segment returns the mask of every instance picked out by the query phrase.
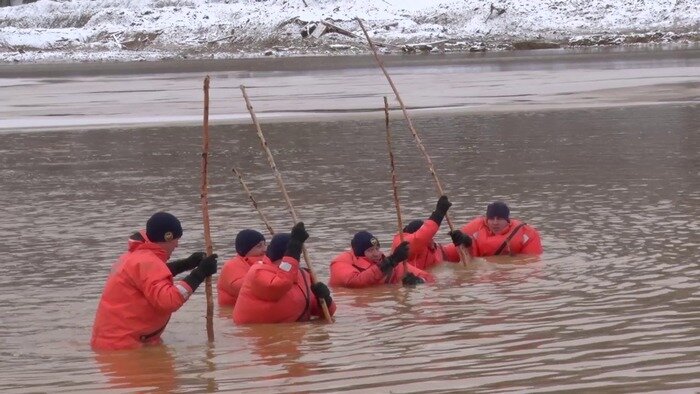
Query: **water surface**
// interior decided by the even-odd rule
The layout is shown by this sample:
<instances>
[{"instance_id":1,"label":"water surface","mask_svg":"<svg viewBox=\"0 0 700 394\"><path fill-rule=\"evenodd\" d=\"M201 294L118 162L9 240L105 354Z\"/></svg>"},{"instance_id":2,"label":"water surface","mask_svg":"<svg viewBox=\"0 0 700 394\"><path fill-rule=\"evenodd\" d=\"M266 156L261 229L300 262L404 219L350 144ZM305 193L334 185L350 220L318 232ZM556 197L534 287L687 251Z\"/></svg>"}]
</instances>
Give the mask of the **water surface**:
<instances>
[{"instance_id":1,"label":"water surface","mask_svg":"<svg viewBox=\"0 0 700 394\"><path fill-rule=\"evenodd\" d=\"M560 110L521 107L516 111L473 112L456 110L414 119L453 205L452 220L460 224L483 212L490 201L501 198L511 204L512 215L534 225L541 232L546 252L539 261L523 264L480 260L468 267L447 264L434 270L438 284L410 289L392 286L362 290L333 289L339 307L334 325L320 323L238 327L232 324L229 310L216 309L214 347L207 347L204 320L205 300L201 290L173 317L164 334L165 346L99 355L88 348L92 320L109 267L126 247L126 238L156 210L167 209L181 218L185 231L176 258L203 247L199 194L201 127L128 126L70 131L8 130L0 135L0 252L5 256L0 281L0 389L5 392L148 391L379 392L508 392L597 391L612 392L693 391L700 387L700 331L698 246L700 242L700 107L690 94L679 102L664 103L659 94L645 97L652 105L581 108L562 96ZM329 259L347 247L354 231L369 229L387 246L396 227L383 122L380 117L349 117L262 124L294 204L311 233L307 246L320 279L327 280ZM293 224L252 128L246 124L220 125L213 121L210 200L213 240L219 256L231 257L235 233L244 228L264 228L230 170L239 167L266 215L280 232ZM436 200L434 183L398 112L392 124L404 220L428 217ZM433 66L408 73L440 81L441 68ZM112 104L97 105L99 94L85 94L100 119ZM693 81L684 84L692 93L700 82L693 63L684 69ZM279 85L298 83L284 75L269 79ZM528 76L523 80L545 84L548 78ZM445 224L436 239L448 242ZM631 80L646 78L627 69ZM660 93L660 85L648 84L650 91ZM413 98L413 106L431 104ZM141 77L124 77L131 84ZM659 75L669 72L662 64Z\"/></svg>"}]
</instances>

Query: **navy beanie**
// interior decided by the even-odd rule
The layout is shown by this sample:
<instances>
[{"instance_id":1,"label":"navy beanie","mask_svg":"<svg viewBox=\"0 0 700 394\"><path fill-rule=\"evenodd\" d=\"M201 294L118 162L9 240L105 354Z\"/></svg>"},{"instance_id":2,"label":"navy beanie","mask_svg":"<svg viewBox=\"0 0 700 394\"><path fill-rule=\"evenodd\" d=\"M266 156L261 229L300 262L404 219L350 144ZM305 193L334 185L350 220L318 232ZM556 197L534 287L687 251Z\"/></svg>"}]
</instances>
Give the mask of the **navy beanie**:
<instances>
[{"instance_id":1,"label":"navy beanie","mask_svg":"<svg viewBox=\"0 0 700 394\"><path fill-rule=\"evenodd\" d=\"M146 226L146 232L148 239L152 242L167 242L172 240L181 238L183 233L180 221L172 214L165 212L157 212L148 219Z\"/></svg>"},{"instance_id":2,"label":"navy beanie","mask_svg":"<svg viewBox=\"0 0 700 394\"><path fill-rule=\"evenodd\" d=\"M406 233L412 234L416 232L423 224L423 220L412 220L408 225L403 228L403 232Z\"/></svg>"},{"instance_id":3,"label":"navy beanie","mask_svg":"<svg viewBox=\"0 0 700 394\"><path fill-rule=\"evenodd\" d=\"M235 247L236 251L239 256L244 256L254 247L261 242L265 241L265 237L259 232L255 230L249 229L244 229L237 234L235 241Z\"/></svg>"},{"instance_id":4,"label":"navy beanie","mask_svg":"<svg viewBox=\"0 0 700 394\"><path fill-rule=\"evenodd\" d=\"M489 219L497 217L504 219L509 220L509 215L510 211L508 207L503 201L497 201L492 203L487 206L486 217Z\"/></svg>"},{"instance_id":5,"label":"navy beanie","mask_svg":"<svg viewBox=\"0 0 700 394\"><path fill-rule=\"evenodd\" d=\"M359 257L364 256L366 250L374 246L380 246L379 241L370 232L366 231L361 231L356 233L353 237L351 241L351 246L355 255Z\"/></svg>"},{"instance_id":6,"label":"navy beanie","mask_svg":"<svg viewBox=\"0 0 700 394\"><path fill-rule=\"evenodd\" d=\"M274 235L271 240L267 247L266 256L273 262L282 258L286 250L291 237L290 233L280 233Z\"/></svg>"}]
</instances>

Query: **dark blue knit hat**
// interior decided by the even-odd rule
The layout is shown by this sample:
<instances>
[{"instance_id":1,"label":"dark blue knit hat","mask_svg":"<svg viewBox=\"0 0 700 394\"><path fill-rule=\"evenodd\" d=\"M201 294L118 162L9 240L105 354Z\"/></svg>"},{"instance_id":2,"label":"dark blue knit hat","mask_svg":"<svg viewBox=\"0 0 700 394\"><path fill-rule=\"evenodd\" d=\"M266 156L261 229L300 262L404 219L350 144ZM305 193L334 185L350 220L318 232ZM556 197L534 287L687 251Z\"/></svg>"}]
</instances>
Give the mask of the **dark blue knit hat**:
<instances>
[{"instance_id":1,"label":"dark blue knit hat","mask_svg":"<svg viewBox=\"0 0 700 394\"><path fill-rule=\"evenodd\" d=\"M412 234L416 232L423 224L423 220L412 220L408 225L403 228L403 232L406 233Z\"/></svg>"},{"instance_id":2,"label":"dark blue knit hat","mask_svg":"<svg viewBox=\"0 0 700 394\"><path fill-rule=\"evenodd\" d=\"M255 230L249 229L244 229L237 234L235 241L235 247L236 251L239 256L245 256L253 248L261 242L266 240L265 239L264 235L259 232Z\"/></svg>"},{"instance_id":3,"label":"dark blue knit hat","mask_svg":"<svg viewBox=\"0 0 700 394\"><path fill-rule=\"evenodd\" d=\"M487 206L486 217L489 219L497 217L504 219L509 220L509 215L510 211L508 206L504 202L500 201L497 201L492 203Z\"/></svg>"},{"instance_id":4,"label":"dark blue knit hat","mask_svg":"<svg viewBox=\"0 0 700 394\"><path fill-rule=\"evenodd\" d=\"M180 221L172 214L165 212L157 212L148 219L146 226L146 232L148 239L152 242L167 242L172 240L181 238L183 233Z\"/></svg>"},{"instance_id":5,"label":"dark blue knit hat","mask_svg":"<svg viewBox=\"0 0 700 394\"><path fill-rule=\"evenodd\" d=\"M359 257L364 256L366 250L374 246L379 246L380 244L376 237L373 236L370 232L366 231L361 231L356 233L353 237L351 241L351 246L355 255Z\"/></svg>"},{"instance_id":6,"label":"dark blue knit hat","mask_svg":"<svg viewBox=\"0 0 700 394\"><path fill-rule=\"evenodd\" d=\"M282 258L286 250L291 237L290 233L280 233L274 235L271 240L267 247L266 256L273 262Z\"/></svg>"}]
</instances>

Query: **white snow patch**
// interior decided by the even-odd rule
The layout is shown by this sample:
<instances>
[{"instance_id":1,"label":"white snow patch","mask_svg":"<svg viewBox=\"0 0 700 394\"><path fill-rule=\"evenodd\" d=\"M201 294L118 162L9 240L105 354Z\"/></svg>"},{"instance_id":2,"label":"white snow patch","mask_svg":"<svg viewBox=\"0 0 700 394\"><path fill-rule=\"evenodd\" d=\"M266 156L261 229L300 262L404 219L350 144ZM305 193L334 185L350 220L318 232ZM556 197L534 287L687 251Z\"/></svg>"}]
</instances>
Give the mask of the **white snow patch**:
<instances>
[{"instance_id":1,"label":"white snow patch","mask_svg":"<svg viewBox=\"0 0 700 394\"><path fill-rule=\"evenodd\" d=\"M293 48L300 52L316 52L339 47L364 48L362 32L354 18L362 18L374 40L404 44L448 39L473 44L484 40L494 43L531 39L553 39L565 42L577 35L659 31L696 32L700 27L700 1L696 0L450 0L306 0L309 6L305 7L302 0L235 1L175 0L41 0L35 3L0 8L0 61L91 60L130 60L181 56L218 58L258 55L276 46ZM318 38L301 38L301 24L326 20L357 35L355 39L335 34L328 34ZM493 12L492 6L505 12Z\"/></svg>"}]
</instances>

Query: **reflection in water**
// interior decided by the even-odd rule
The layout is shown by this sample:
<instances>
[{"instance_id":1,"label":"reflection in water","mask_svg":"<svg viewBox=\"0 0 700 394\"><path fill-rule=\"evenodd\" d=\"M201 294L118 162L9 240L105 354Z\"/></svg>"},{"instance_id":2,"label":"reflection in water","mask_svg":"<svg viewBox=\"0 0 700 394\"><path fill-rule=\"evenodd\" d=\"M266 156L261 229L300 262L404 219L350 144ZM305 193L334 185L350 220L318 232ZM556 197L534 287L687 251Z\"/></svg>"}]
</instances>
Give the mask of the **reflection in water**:
<instances>
[{"instance_id":1,"label":"reflection in water","mask_svg":"<svg viewBox=\"0 0 700 394\"><path fill-rule=\"evenodd\" d=\"M199 193L201 136L198 128L164 128L79 132L0 134L0 235L5 258L0 284L0 360L9 360L0 371L0 391L102 391L118 387L125 390L321 392L340 390L419 391L679 391L696 389L700 372L698 264L700 202L700 119L697 105L421 117L415 120L451 201L454 222L459 226L496 198L510 203L512 214L539 228L545 250L539 261L526 262L479 259L467 268L448 263L433 270L437 284L409 289L391 286L360 290L333 289L338 308L336 323L240 327L232 324L229 310L217 311L215 348L206 348L204 292L197 292L172 319L163 338L167 346L97 364L109 373L96 368L88 343L94 311L113 259L123 251L126 238L155 210L168 209L182 219L184 234L174 258L184 257L203 246ZM391 239L396 224L382 121L356 120L263 125L290 194L311 235L307 245L320 279L327 280L330 259L345 248L355 231L369 227L384 245ZM292 222L250 126L212 126L210 210L214 246L220 256L232 256L234 235L242 228L264 228L229 169L235 165L247 174L248 184L275 228L289 228ZM406 218L423 217L435 204L434 184L402 122L392 124L402 206ZM435 239L450 242L444 226Z\"/></svg>"},{"instance_id":2,"label":"reflection in water","mask_svg":"<svg viewBox=\"0 0 700 394\"><path fill-rule=\"evenodd\" d=\"M271 378L280 379L290 377L302 377L311 374L316 368L315 364L303 361L304 340L312 324L279 324L277 325L254 325L241 328L237 333L239 337L246 341L251 352L255 357L252 361L254 365L261 364L281 368L283 372L277 376ZM316 352L323 352L322 348L312 350ZM318 338L314 338L314 342L318 343Z\"/></svg>"},{"instance_id":3,"label":"reflection in water","mask_svg":"<svg viewBox=\"0 0 700 394\"><path fill-rule=\"evenodd\" d=\"M95 359L101 372L109 379L108 384L110 388L125 388L139 392L172 392L179 388L175 366L174 358L167 346L151 346L131 351L95 352Z\"/></svg>"}]
</instances>

